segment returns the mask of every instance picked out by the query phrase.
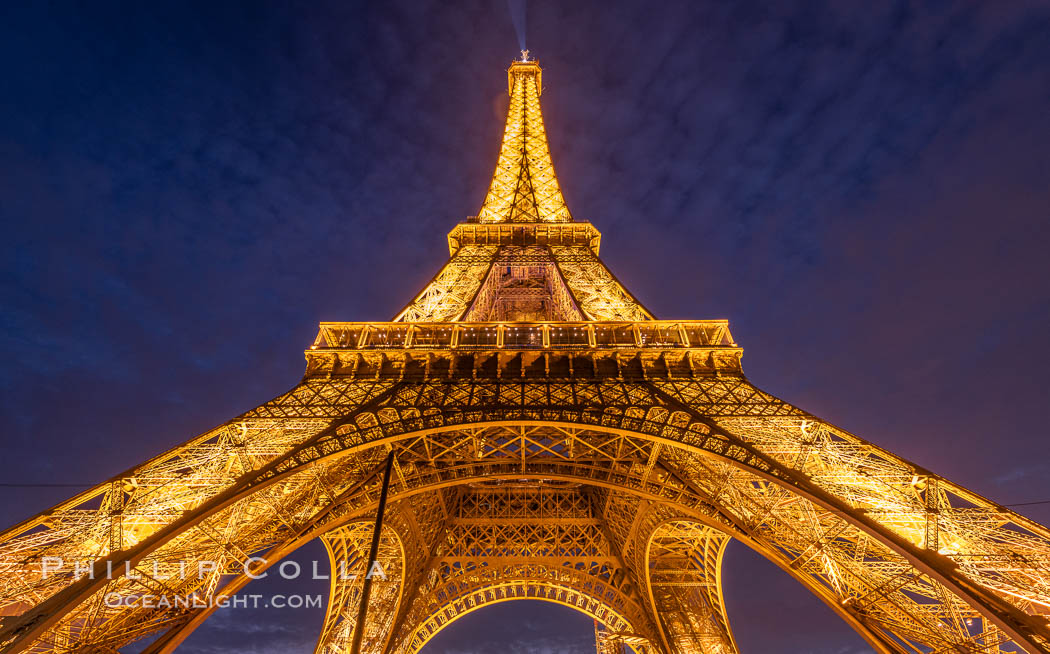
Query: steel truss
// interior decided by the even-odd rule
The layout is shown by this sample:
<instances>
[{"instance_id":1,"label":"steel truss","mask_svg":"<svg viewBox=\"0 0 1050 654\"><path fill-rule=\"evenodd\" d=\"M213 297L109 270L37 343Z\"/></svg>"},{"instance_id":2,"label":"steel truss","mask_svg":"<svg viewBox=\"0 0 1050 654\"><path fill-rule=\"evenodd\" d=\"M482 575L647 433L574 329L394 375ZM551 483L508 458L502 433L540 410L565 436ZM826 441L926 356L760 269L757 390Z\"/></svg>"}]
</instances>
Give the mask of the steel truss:
<instances>
[{"instance_id":1,"label":"steel truss","mask_svg":"<svg viewBox=\"0 0 1050 654\"><path fill-rule=\"evenodd\" d=\"M452 569L463 570L465 559L441 559L467 547L503 544L506 551L474 551L476 568L520 559L519 590L531 587L553 567L532 554L545 547L564 564L569 550L588 575L604 582L590 596L626 622L623 629L674 650L683 620L657 621L661 606L691 607L690 629L699 634L722 610L711 594L665 596L654 563L670 548L663 533L669 523L692 520L742 540L790 572L853 624L881 651L921 651L925 648L980 651L1011 639L1034 651L1046 651L1046 623L1038 614L1050 595L1050 541L1046 529L753 388L742 376L710 375L697 378L629 381L609 379L362 381L335 377L314 379L232 422L5 534L0 553L5 566L3 607L31 607L7 626L10 651L84 651L87 643L114 647L156 630L177 630L193 616L155 609L108 609L100 599L109 593L132 594L145 587L170 593L212 592L251 555L328 532L344 521L366 519L376 502L378 484L374 469L392 446L398 462L390 497L399 504L418 495L428 518L391 522L417 542L416 549L433 553L406 561L406 576L444 589L448 620L472 605L449 609L461 595L449 590ZM522 479L577 485L599 511L582 520L567 503L565 529L471 517L466 499L496 481L501 492ZM43 556L74 560L89 553L99 571L111 560L117 579L75 579L72 570L42 575ZM408 652L420 626L436 614L405 597L392 642ZM228 565L201 579L159 580L181 561L222 560ZM694 578L718 574L709 548L697 536ZM583 588L581 580L548 580L549 589ZM118 528L123 536L120 550L109 537ZM126 561L140 581L121 574ZM558 515L549 501L539 516Z\"/></svg>"},{"instance_id":2,"label":"steel truss","mask_svg":"<svg viewBox=\"0 0 1050 654\"><path fill-rule=\"evenodd\" d=\"M587 223L572 222L553 172L539 108L540 69L526 60L509 69L510 110L499 162L481 213L449 234L451 260L391 323L321 323L302 382L281 396L0 533L0 652L113 652L138 639L156 635L146 654L170 653L215 610L210 606L112 605L109 599L147 596L229 598L304 544L321 537L329 554L332 584L317 653L345 652L357 632L369 652L418 652L439 631L470 611L498 602L529 598L561 603L593 616L600 653L729 654L737 651L722 600L721 558L729 539L737 539L775 563L819 597L881 653L998 652L1011 646L1050 654L1050 530L752 386L740 369L741 352L724 321L657 321L598 260L599 233ZM387 578L375 582L364 624L358 624L363 575L385 469L392 473L378 550Z\"/></svg>"}]
</instances>

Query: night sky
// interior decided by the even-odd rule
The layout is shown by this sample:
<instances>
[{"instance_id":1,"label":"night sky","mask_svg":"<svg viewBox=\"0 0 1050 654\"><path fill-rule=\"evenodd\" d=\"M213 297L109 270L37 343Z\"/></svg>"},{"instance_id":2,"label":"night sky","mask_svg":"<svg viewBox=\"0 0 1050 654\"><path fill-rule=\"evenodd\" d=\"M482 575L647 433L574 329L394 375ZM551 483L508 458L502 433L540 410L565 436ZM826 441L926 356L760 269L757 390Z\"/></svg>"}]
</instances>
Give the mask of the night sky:
<instances>
[{"instance_id":1,"label":"night sky","mask_svg":"<svg viewBox=\"0 0 1050 654\"><path fill-rule=\"evenodd\" d=\"M729 318L749 376L758 386L1002 503L1050 500L1047 411L1050 400L1050 5L1033 2L581 2L527 4L527 45L544 68L544 110L555 164L570 210L603 231L602 258L659 318ZM0 483L92 485L276 395L298 382L318 320L388 320L447 259L445 233L481 204L496 158L506 102L506 68L520 47L506 2L212 2L4 3L0 7L0 388ZM840 654L870 651L853 632L774 566L735 544L726 555L729 618L744 652ZM562 607L529 603L506 603L474 613L436 638L426 654L593 652L591 620ZM194 653L312 651L320 611L240 612L220 613L179 650ZM79 489L1 487L0 524L13 524ZM1042 523L1050 522L1050 503L1017 507ZM321 555L315 543L299 556Z\"/></svg>"}]
</instances>

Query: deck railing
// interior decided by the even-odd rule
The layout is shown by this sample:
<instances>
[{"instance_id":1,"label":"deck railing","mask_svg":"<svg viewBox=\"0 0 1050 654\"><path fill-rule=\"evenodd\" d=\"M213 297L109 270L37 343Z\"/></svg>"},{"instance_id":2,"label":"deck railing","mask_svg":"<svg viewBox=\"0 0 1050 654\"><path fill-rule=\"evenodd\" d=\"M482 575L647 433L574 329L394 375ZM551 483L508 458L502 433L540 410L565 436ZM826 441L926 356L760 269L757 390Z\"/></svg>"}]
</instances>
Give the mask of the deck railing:
<instances>
[{"instance_id":1,"label":"deck railing","mask_svg":"<svg viewBox=\"0 0 1050 654\"><path fill-rule=\"evenodd\" d=\"M726 320L682 321L657 320L633 322L545 322L423 323L385 322L321 322L319 333L311 349L364 350L490 350L495 349L530 350L645 349L738 347L733 340Z\"/></svg>"}]
</instances>

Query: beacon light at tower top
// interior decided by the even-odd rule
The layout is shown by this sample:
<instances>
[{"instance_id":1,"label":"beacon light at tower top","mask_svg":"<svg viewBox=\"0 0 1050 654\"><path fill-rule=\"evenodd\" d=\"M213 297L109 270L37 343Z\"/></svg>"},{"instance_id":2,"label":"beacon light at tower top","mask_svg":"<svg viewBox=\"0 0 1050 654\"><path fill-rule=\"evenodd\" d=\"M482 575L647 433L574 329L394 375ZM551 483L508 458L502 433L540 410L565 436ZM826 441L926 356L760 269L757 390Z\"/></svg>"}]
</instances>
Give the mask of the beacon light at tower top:
<instances>
[{"instance_id":1,"label":"beacon light at tower top","mask_svg":"<svg viewBox=\"0 0 1050 654\"><path fill-rule=\"evenodd\" d=\"M723 600L721 565L727 542L737 538L785 570L847 622L879 654L1024 651L1050 654L1050 530L757 388L745 377L727 320L657 320L599 259L600 234L591 223L572 219L554 171L541 112L542 68L525 52L507 70L510 101L496 168L479 212L448 233L449 260L390 322L324 322L307 350L304 378L287 392L0 533L0 654L110 652L151 636L143 654L169 654L212 614L214 607L175 611L154 606L109 607L104 598L140 594L145 584L156 594L230 596L245 586L244 559L254 555L276 563L307 542L321 538L334 569L363 564L374 547L389 579L365 592L363 583L334 576L316 654L353 651L416 654L446 626L476 609L507 600L530 599L559 603L594 618L596 650L602 654L737 654ZM95 578L41 573L43 561L59 559L95 566ZM204 576L178 577L180 565L196 571L201 561L226 561Z\"/></svg>"}]
</instances>

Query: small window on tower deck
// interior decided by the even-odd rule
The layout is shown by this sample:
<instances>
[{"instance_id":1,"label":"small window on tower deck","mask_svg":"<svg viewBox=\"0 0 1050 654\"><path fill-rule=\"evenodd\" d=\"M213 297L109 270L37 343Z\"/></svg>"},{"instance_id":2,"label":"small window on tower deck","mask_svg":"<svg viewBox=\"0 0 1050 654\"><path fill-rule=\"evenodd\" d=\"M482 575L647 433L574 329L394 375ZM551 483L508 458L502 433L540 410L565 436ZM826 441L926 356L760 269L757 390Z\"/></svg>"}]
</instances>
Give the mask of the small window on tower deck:
<instances>
[{"instance_id":1,"label":"small window on tower deck","mask_svg":"<svg viewBox=\"0 0 1050 654\"><path fill-rule=\"evenodd\" d=\"M421 327L417 325L414 332L412 341L413 347L425 347L445 348L451 345L453 330L452 326Z\"/></svg>"},{"instance_id":2,"label":"small window on tower deck","mask_svg":"<svg viewBox=\"0 0 1050 654\"><path fill-rule=\"evenodd\" d=\"M580 325L575 325L571 324L551 325L549 329L549 342L552 347L589 347L588 331L586 326Z\"/></svg>"},{"instance_id":3,"label":"small window on tower deck","mask_svg":"<svg viewBox=\"0 0 1050 654\"><path fill-rule=\"evenodd\" d=\"M497 327L493 325L482 325L474 326L464 325L459 335L459 347L464 348L496 348L498 338Z\"/></svg>"},{"instance_id":4,"label":"small window on tower deck","mask_svg":"<svg viewBox=\"0 0 1050 654\"><path fill-rule=\"evenodd\" d=\"M654 346L676 346L683 345L677 325L649 325L639 324L640 337L643 345Z\"/></svg>"},{"instance_id":5,"label":"small window on tower deck","mask_svg":"<svg viewBox=\"0 0 1050 654\"><path fill-rule=\"evenodd\" d=\"M599 346L632 346L636 345L635 333L632 323L612 326L599 326L595 328L596 341Z\"/></svg>"},{"instance_id":6,"label":"small window on tower deck","mask_svg":"<svg viewBox=\"0 0 1050 654\"><path fill-rule=\"evenodd\" d=\"M378 348L399 348L404 346L406 341L409 325L401 327L388 327L374 328L370 330L366 337L365 347Z\"/></svg>"},{"instance_id":7,"label":"small window on tower deck","mask_svg":"<svg viewBox=\"0 0 1050 654\"><path fill-rule=\"evenodd\" d=\"M508 326L504 334L504 345L507 347L520 348L540 348L543 346L542 327L538 325L523 325L519 326Z\"/></svg>"}]
</instances>

